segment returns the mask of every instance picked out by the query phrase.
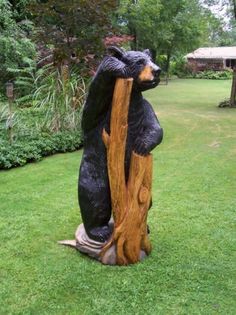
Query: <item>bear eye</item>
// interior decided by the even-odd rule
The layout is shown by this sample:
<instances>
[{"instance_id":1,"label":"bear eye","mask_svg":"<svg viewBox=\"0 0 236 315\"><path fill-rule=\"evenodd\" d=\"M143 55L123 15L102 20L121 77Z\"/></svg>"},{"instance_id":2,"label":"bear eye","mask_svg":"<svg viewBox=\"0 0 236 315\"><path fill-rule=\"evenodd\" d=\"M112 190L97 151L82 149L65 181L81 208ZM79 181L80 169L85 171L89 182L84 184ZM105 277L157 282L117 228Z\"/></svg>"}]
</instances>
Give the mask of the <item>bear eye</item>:
<instances>
[{"instance_id":1,"label":"bear eye","mask_svg":"<svg viewBox=\"0 0 236 315\"><path fill-rule=\"evenodd\" d=\"M142 65L145 64L145 59L139 59L137 62L138 65Z\"/></svg>"}]
</instances>

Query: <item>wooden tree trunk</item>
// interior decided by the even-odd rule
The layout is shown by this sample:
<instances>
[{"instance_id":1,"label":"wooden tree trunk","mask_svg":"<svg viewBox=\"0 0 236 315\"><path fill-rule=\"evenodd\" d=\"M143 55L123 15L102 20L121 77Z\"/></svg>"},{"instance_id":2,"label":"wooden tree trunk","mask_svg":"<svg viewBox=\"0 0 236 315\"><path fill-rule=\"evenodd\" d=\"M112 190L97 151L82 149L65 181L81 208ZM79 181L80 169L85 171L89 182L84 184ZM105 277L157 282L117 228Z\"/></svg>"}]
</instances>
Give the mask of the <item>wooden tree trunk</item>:
<instances>
[{"instance_id":1,"label":"wooden tree trunk","mask_svg":"<svg viewBox=\"0 0 236 315\"><path fill-rule=\"evenodd\" d=\"M235 107L236 105L236 67L234 67L233 72L232 86L231 89L230 103L230 107Z\"/></svg>"},{"instance_id":2,"label":"wooden tree trunk","mask_svg":"<svg viewBox=\"0 0 236 315\"><path fill-rule=\"evenodd\" d=\"M150 155L143 157L132 152L129 174L129 178L127 184L125 178L125 153L128 125L128 115L130 96L132 88L133 79L117 79L113 97L111 119L110 136L103 129L103 140L107 149L108 170L111 194L113 216L114 218L114 230L111 238L103 249L101 255L103 255L112 245L116 245L117 264L124 265L135 263L139 261L141 251L143 251L148 255L151 250L151 246L147 232L147 214L151 199L152 169L152 156Z\"/></svg>"}]
</instances>

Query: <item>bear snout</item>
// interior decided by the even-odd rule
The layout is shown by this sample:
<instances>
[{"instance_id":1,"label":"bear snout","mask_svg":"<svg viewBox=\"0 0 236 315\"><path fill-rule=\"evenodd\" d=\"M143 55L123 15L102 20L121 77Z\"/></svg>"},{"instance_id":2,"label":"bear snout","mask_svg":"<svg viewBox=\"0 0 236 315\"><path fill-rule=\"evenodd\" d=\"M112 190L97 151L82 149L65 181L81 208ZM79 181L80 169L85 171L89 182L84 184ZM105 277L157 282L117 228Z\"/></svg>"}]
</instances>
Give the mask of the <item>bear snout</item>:
<instances>
[{"instance_id":1,"label":"bear snout","mask_svg":"<svg viewBox=\"0 0 236 315\"><path fill-rule=\"evenodd\" d=\"M143 69L139 75L139 80L142 82L148 81L152 81L154 78L153 69L150 65L146 65Z\"/></svg>"},{"instance_id":2,"label":"bear snout","mask_svg":"<svg viewBox=\"0 0 236 315\"><path fill-rule=\"evenodd\" d=\"M161 68L156 65L152 62L149 62L143 69L139 75L139 78L140 82L144 82L151 81L158 79L161 73Z\"/></svg>"},{"instance_id":3,"label":"bear snout","mask_svg":"<svg viewBox=\"0 0 236 315\"><path fill-rule=\"evenodd\" d=\"M152 71L154 78L159 78L162 70L161 71L161 67L160 69L157 65L157 67L155 67Z\"/></svg>"}]
</instances>

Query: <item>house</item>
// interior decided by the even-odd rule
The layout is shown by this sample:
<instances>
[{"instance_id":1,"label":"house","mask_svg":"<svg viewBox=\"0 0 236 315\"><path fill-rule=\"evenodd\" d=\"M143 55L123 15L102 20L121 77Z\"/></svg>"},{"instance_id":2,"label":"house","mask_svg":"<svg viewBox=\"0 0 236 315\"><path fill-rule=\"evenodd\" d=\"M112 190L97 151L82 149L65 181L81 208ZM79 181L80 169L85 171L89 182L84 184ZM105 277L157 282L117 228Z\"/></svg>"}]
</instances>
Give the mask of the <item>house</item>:
<instances>
[{"instance_id":1,"label":"house","mask_svg":"<svg viewBox=\"0 0 236 315\"><path fill-rule=\"evenodd\" d=\"M188 66L193 72L197 72L207 70L213 70L218 71L228 69L236 67L236 46L232 47L207 47L199 48L191 53L187 54L186 57L188 61Z\"/></svg>"}]
</instances>

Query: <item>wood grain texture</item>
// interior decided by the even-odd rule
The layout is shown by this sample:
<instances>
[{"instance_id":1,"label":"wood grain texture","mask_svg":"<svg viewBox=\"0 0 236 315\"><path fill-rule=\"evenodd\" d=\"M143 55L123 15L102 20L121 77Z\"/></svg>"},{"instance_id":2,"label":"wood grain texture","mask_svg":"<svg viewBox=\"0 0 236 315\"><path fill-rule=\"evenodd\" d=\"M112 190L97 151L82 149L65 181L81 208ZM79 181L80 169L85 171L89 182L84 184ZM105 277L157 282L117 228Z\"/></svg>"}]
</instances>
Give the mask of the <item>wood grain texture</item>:
<instances>
[{"instance_id":1,"label":"wood grain texture","mask_svg":"<svg viewBox=\"0 0 236 315\"><path fill-rule=\"evenodd\" d=\"M102 256L114 243L116 247L118 265L126 265L135 263L140 260L140 253L142 249L148 255L151 250L151 245L147 233L147 215L151 199L152 171L152 157L150 153L148 156L140 156L132 151L128 182L125 181L125 169L124 165L125 157L125 153L128 125L128 116L130 97L133 83L133 79L117 79L113 95L111 119L110 135L103 129L103 140L106 146L107 150L108 171L111 194L112 205L112 209L114 220L114 230L111 238L104 247L101 254Z\"/></svg>"}]
</instances>

